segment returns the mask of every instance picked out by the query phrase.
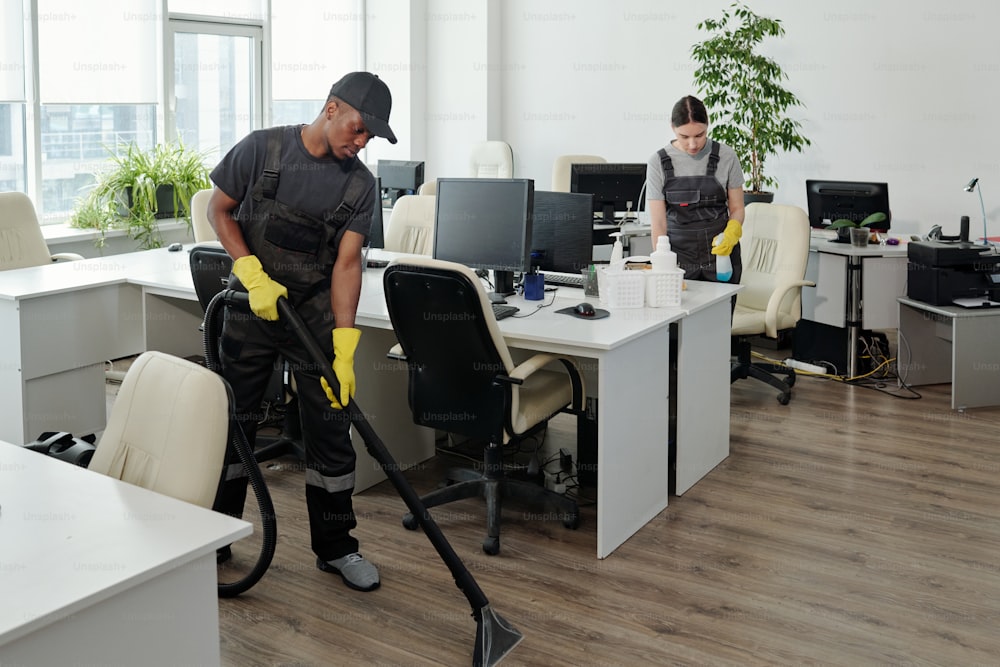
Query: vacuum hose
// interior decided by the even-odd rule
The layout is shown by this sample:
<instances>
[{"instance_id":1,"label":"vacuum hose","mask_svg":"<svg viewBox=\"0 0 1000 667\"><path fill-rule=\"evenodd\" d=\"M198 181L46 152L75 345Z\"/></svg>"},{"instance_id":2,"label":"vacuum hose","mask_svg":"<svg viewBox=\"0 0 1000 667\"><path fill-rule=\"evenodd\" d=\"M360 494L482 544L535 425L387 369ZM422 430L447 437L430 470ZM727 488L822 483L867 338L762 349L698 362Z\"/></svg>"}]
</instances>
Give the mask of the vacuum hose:
<instances>
[{"instance_id":1,"label":"vacuum hose","mask_svg":"<svg viewBox=\"0 0 1000 667\"><path fill-rule=\"evenodd\" d=\"M218 583L218 596L225 598L234 597L248 590L260 580L270 565L275 551L277 533L275 513L272 499L254 455L252 447L235 418L235 414L230 414L231 444L237 453L247 475L258 505L262 526L262 545L256 564L244 578L234 583ZM221 362L219 358L218 345L222 322L222 308L228 303L248 303L246 294L229 290L215 294L206 309L203 323L205 360L206 367L221 375ZM235 405L232 388L225 382L231 405Z\"/></svg>"}]
</instances>

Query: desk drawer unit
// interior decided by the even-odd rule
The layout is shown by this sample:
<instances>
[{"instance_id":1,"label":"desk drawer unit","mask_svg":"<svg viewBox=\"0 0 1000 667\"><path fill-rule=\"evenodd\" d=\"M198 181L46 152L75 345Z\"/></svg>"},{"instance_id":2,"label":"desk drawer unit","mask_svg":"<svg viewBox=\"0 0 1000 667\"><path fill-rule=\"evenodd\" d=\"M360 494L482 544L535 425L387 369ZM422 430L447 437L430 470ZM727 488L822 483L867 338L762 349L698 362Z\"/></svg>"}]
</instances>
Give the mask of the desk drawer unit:
<instances>
[{"instance_id":1,"label":"desk drawer unit","mask_svg":"<svg viewBox=\"0 0 1000 667\"><path fill-rule=\"evenodd\" d=\"M0 302L0 387L5 398L0 409L0 438L15 443L27 442L45 430L68 430L82 435L103 428L106 420L106 402L103 377L103 364L107 360L140 353L143 349L141 291L132 286L116 284Z\"/></svg>"}]
</instances>

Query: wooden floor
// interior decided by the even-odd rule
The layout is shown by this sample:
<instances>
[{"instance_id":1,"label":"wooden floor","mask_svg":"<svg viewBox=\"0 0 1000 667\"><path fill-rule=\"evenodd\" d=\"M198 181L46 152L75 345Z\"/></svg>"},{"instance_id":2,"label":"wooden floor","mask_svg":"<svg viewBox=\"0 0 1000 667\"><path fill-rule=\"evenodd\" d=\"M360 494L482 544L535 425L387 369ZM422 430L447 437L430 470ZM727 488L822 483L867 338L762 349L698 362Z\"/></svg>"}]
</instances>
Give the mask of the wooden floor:
<instances>
[{"instance_id":1,"label":"wooden floor","mask_svg":"<svg viewBox=\"0 0 1000 667\"><path fill-rule=\"evenodd\" d=\"M731 456L605 560L596 560L593 506L584 507L582 527L570 532L558 521L535 520L523 508L507 507L499 556L482 554L482 503L472 500L435 510L436 520L497 611L525 635L504 665L1000 665L1000 408L951 412L945 386L921 389L922 399L908 400L827 380L799 377L790 406L779 405L772 390L750 379L733 384ZM467 602L424 535L401 527L404 505L387 482L356 496L362 552L380 567L383 584L375 593L351 592L335 576L317 571L309 548L302 473L292 461L279 462L265 472L276 503L279 537L274 563L258 585L238 598L219 600L223 665L470 665L476 628ZM433 489L443 469L438 459L407 473L418 493ZM572 438L572 424L555 424L548 437ZM257 543L239 543L236 561L246 563Z\"/></svg>"}]
</instances>

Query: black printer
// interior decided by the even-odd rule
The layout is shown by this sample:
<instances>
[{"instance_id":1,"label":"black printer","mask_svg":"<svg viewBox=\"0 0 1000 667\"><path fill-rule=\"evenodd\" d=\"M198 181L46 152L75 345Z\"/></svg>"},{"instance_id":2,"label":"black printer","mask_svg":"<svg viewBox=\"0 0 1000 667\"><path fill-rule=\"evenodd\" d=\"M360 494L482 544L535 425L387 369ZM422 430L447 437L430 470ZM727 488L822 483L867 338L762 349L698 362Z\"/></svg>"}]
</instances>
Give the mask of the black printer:
<instances>
[{"instance_id":1,"label":"black printer","mask_svg":"<svg viewBox=\"0 0 1000 667\"><path fill-rule=\"evenodd\" d=\"M956 299L982 298L991 301L1000 301L1000 255L992 245L975 244L969 241L915 241L908 244L907 294L910 298L934 305L952 305Z\"/></svg>"}]
</instances>

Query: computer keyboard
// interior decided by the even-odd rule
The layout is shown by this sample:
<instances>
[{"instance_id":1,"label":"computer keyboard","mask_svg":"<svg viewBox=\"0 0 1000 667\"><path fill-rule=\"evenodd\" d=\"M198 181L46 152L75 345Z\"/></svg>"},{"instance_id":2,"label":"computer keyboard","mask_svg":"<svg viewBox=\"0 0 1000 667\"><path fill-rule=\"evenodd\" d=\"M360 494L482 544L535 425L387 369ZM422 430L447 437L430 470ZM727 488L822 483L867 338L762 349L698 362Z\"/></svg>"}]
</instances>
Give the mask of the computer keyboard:
<instances>
[{"instance_id":1,"label":"computer keyboard","mask_svg":"<svg viewBox=\"0 0 1000 667\"><path fill-rule=\"evenodd\" d=\"M491 304L496 320L500 320L513 315L519 311L519 308L515 306L507 304Z\"/></svg>"},{"instance_id":2,"label":"computer keyboard","mask_svg":"<svg viewBox=\"0 0 1000 667\"><path fill-rule=\"evenodd\" d=\"M572 287L583 287L583 280L581 274L558 273L544 272L544 283L550 285Z\"/></svg>"}]
</instances>

